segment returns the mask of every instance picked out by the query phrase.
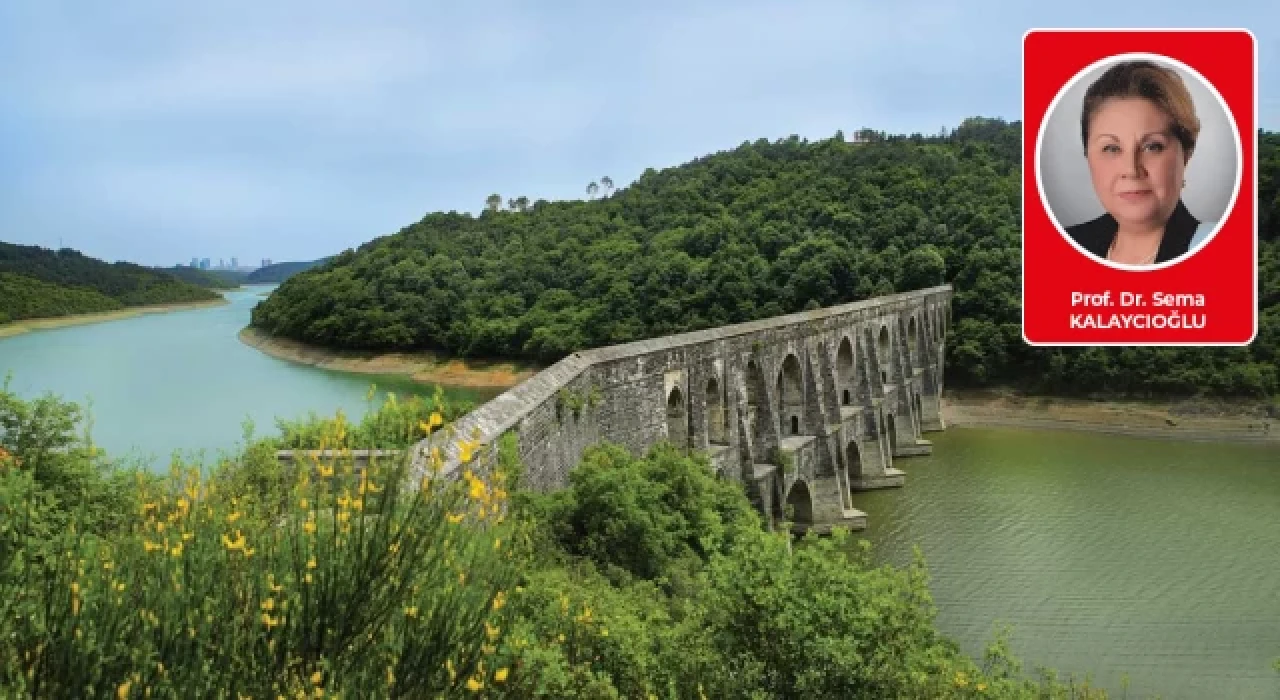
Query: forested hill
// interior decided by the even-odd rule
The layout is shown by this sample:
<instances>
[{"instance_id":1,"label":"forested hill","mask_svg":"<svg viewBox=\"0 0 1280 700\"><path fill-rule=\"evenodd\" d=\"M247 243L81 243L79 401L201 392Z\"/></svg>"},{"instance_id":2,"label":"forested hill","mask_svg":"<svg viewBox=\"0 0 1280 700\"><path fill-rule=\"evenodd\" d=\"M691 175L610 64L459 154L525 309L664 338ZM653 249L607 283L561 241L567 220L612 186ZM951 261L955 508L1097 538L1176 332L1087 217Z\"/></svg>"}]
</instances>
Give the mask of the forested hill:
<instances>
[{"instance_id":1,"label":"forested hill","mask_svg":"<svg viewBox=\"0 0 1280 700\"><path fill-rule=\"evenodd\" d=\"M648 170L631 186L586 201L534 202L512 197L507 211L496 194L482 216L440 212L290 279L253 311L252 324L267 332L325 346L385 350L427 347L462 356L517 357L551 362L575 350L760 318L946 282L955 286L953 330L948 340L948 380L951 385L1009 384L1058 393L1263 395L1277 393L1280 356L1280 133L1261 134L1262 315L1258 339L1249 349L1097 348L1032 349L1024 345L1020 330L1020 124L973 118L949 134L932 137L859 133L861 144L844 139L759 141L660 171Z\"/></svg>"},{"instance_id":2,"label":"forested hill","mask_svg":"<svg viewBox=\"0 0 1280 700\"><path fill-rule=\"evenodd\" d=\"M252 284L265 284L280 283L294 275L312 268L324 262L328 258L319 260L300 262L286 262L276 263L255 270L247 275L246 282Z\"/></svg>"},{"instance_id":3,"label":"forested hill","mask_svg":"<svg viewBox=\"0 0 1280 700\"><path fill-rule=\"evenodd\" d=\"M209 289L222 290L236 289L246 282L249 273L230 270L209 270L182 265L167 268L156 268L163 272L191 284Z\"/></svg>"},{"instance_id":4,"label":"forested hill","mask_svg":"<svg viewBox=\"0 0 1280 700\"><path fill-rule=\"evenodd\" d=\"M115 310L133 306L219 299L218 293L181 281L165 272L125 262L107 263L70 249L52 250L36 246L17 245L0 242L0 323L19 320Z\"/></svg>"}]
</instances>

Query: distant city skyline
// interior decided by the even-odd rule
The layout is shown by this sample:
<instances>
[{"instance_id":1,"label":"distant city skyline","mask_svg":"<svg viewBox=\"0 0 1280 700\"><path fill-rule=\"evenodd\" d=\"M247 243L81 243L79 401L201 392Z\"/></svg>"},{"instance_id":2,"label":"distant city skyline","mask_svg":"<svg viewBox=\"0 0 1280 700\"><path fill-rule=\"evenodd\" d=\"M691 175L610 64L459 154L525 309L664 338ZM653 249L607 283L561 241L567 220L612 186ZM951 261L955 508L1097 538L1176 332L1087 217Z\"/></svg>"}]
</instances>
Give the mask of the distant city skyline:
<instances>
[{"instance_id":1,"label":"distant city skyline","mask_svg":"<svg viewBox=\"0 0 1280 700\"><path fill-rule=\"evenodd\" d=\"M814 141L865 127L893 133L935 133L973 116L1021 119L1021 38L1029 27L1247 27L1258 37L1260 127L1280 130L1280 4L1264 0L1168 1L1158 6L1088 0L1066 3L965 3L954 0L833 0L524 4L502 0L452 4L389 0L376 7L293 0L270 3L59 3L13 0L0 9L0 240L53 247L58 242L99 258L163 266L214 250L253 254L247 259L314 260L395 232L433 211L481 212L489 195L528 200L583 198L586 184L607 175L622 189L648 168L663 169L750 141L799 135Z\"/></svg>"}]
</instances>

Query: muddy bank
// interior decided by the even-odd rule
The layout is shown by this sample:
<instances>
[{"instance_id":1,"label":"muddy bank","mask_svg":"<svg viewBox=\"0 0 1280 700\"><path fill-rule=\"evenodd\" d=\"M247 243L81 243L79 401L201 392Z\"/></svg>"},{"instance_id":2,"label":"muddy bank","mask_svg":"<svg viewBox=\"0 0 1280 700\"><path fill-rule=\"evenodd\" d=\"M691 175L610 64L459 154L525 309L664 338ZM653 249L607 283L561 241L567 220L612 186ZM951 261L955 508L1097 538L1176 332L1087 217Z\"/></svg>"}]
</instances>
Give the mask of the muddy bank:
<instances>
[{"instance_id":1,"label":"muddy bank","mask_svg":"<svg viewBox=\"0 0 1280 700\"><path fill-rule=\"evenodd\" d=\"M126 308L112 311L47 318L22 320L0 325L0 338L10 337L33 331L119 320L147 314L172 312L224 305L230 302L224 298L195 302L161 304Z\"/></svg>"},{"instance_id":2,"label":"muddy bank","mask_svg":"<svg viewBox=\"0 0 1280 700\"><path fill-rule=\"evenodd\" d=\"M1232 441L1280 444L1280 409L1266 401L1198 399L1178 401L1099 401L1051 397L1027 396L1008 390L943 392L942 416L947 426L984 426L1085 431L1145 437L1210 441Z\"/></svg>"},{"instance_id":3,"label":"muddy bank","mask_svg":"<svg viewBox=\"0 0 1280 700\"><path fill-rule=\"evenodd\" d=\"M287 339L272 337L246 327L239 334L240 340L251 347L276 358L330 370L366 374L405 376L419 383L493 390L503 390L515 386L534 374L542 368L506 361L488 362L443 358L427 353L402 353L368 354L340 352Z\"/></svg>"}]
</instances>

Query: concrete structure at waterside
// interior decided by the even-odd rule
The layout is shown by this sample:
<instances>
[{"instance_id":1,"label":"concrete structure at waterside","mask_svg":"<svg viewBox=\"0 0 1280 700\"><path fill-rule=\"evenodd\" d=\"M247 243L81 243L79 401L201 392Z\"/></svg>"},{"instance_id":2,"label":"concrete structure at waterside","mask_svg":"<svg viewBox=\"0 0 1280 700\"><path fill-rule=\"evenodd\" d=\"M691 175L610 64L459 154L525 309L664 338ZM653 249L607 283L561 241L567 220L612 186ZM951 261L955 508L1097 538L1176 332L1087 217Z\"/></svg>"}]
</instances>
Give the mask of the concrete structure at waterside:
<instances>
[{"instance_id":1,"label":"concrete structure at waterside","mask_svg":"<svg viewBox=\"0 0 1280 700\"><path fill-rule=\"evenodd\" d=\"M941 286L762 320L574 353L457 421L453 439L441 434L414 447L414 469L426 469L426 452L433 444L442 450L446 471L457 470L457 439L470 436L491 447L507 431L515 431L527 487L546 490L562 487L588 447L605 441L623 445L638 455L661 440L707 454L719 477L739 481L770 523L788 519L801 528L866 527L866 515L852 507L851 492L904 485L904 475L893 460L931 452L921 433L944 429L939 412L943 378L943 342L950 318L951 286ZM481 462L494 459L496 448L481 450Z\"/></svg>"}]
</instances>

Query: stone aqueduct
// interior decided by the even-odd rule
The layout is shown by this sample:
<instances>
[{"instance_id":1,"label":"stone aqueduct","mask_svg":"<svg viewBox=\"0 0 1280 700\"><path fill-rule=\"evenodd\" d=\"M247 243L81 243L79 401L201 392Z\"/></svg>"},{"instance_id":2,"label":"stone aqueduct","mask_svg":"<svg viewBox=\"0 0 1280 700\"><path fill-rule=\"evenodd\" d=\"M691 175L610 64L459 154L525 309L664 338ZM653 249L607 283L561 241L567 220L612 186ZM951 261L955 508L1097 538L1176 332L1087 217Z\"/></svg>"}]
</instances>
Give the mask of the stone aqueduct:
<instances>
[{"instance_id":1,"label":"stone aqueduct","mask_svg":"<svg viewBox=\"0 0 1280 700\"><path fill-rule=\"evenodd\" d=\"M508 431L515 431L526 485L540 490L562 487L587 448L604 440L625 446L637 455L663 439L685 449L704 451L721 477L738 480L771 523L785 517L801 528L866 527L866 515L852 507L852 491L903 485L905 473L894 467L894 459L930 453L930 444L921 434L944 429L939 410L943 378L943 343L950 319L951 286L941 286L789 315L574 353L468 414L455 424L455 438L439 434L415 447L415 468L422 471L431 441L443 451L447 471L457 470L457 438L470 436L489 446ZM496 450L486 449L479 460L491 460Z\"/></svg>"}]
</instances>

